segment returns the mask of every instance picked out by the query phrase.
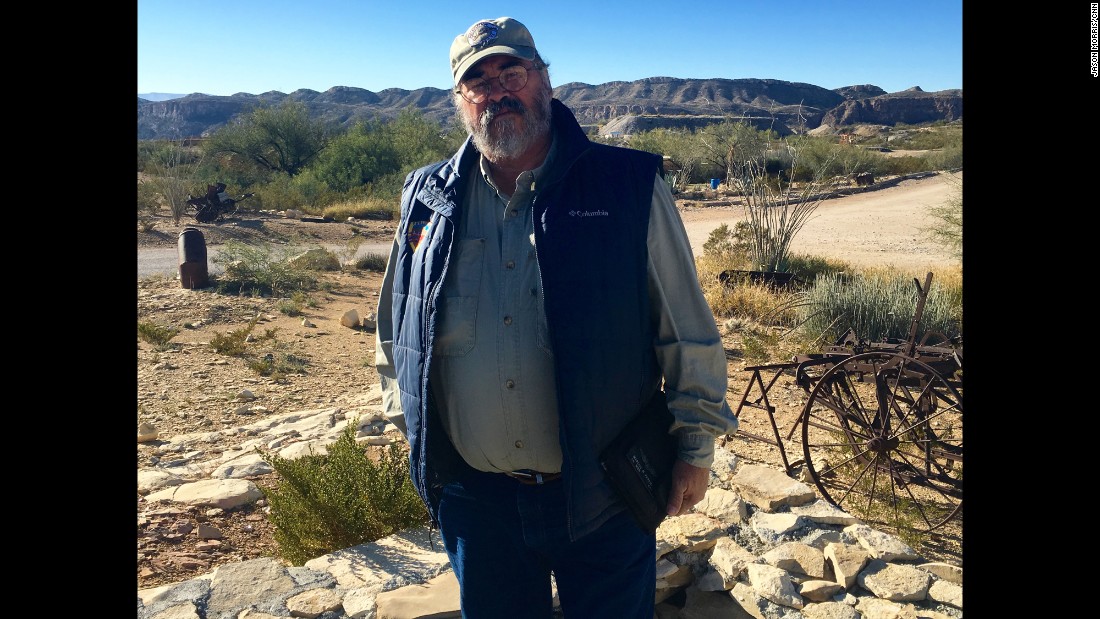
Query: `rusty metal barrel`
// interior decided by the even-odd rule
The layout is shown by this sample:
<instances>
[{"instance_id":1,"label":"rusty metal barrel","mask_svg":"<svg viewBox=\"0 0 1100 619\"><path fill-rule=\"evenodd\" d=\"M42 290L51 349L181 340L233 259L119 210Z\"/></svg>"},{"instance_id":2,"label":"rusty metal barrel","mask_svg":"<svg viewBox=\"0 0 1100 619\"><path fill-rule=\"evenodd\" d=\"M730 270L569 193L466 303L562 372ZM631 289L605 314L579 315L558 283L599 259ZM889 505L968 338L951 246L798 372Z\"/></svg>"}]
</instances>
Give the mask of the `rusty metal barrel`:
<instances>
[{"instance_id":1,"label":"rusty metal barrel","mask_svg":"<svg viewBox=\"0 0 1100 619\"><path fill-rule=\"evenodd\" d=\"M207 259L207 250L203 233L196 227L185 227L179 235L178 241L179 276L182 287L188 289L203 288L207 286L209 281Z\"/></svg>"}]
</instances>

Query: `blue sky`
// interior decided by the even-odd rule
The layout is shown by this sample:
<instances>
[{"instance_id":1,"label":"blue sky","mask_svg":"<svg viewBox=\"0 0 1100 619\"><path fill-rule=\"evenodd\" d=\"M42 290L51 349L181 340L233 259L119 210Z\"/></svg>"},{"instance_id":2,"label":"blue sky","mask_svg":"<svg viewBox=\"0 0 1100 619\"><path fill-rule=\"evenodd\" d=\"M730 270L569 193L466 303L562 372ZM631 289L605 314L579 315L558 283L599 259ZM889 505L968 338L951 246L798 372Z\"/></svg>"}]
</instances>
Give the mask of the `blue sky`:
<instances>
[{"instance_id":1,"label":"blue sky","mask_svg":"<svg viewBox=\"0 0 1100 619\"><path fill-rule=\"evenodd\" d=\"M540 53L549 61L552 85L573 82L596 84L661 76L684 78L763 78L808 83L829 89L871 83L891 93L917 86L929 92L962 87L962 0L831 0L732 0L596 2L546 0L536 3L498 2L381 2L355 0L137 0L137 92L226 95L309 89L323 92L334 86L358 87L376 92L389 88L451 87L448 54L451 41L478 19L511 16L530 28Z\"/></svg>"}]
</instances>

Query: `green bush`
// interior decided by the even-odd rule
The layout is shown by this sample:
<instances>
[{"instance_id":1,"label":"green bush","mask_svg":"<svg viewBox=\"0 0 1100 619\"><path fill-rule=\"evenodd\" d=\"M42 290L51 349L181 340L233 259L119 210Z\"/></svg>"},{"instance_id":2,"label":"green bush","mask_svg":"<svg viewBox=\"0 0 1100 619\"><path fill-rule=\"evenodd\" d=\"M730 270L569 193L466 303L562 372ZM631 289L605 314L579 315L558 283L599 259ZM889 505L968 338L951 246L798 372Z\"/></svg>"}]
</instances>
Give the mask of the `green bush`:
<instances>
[{"instance_id":1,"label":"green bush","mask_svg":"<svg viewBox=\"0 0 1100 619\"><path fill-rule=\"evenodd\" d=\"M805 292L805 300L801 306L803 317L802 326L812 334L828 341L835 341L851 327L856 336L868 342L879 342L892 338L907 339L918 300L918 293L913 277L889 271L867 271L851 275L828 273L819 276ZM950 277L938 282L934 277L917 330L917 338L931 332L951 338L962 335L962 316L961 283L952 282Z\"/></svg>"},{"instance_id":2,"label":"green bush","mask_svg":"<svg viewBox=\"0 0 1100 619\"><path fill-rule=\"evenodd\" d=\"M317 278L309 269L291 262L291 249L281 248L277 251L267 244L252 246L235 241L230 241L224 245L219 254L212 259L214 263L223 265L224 272L218 279L216 287L219 292L237 294L251 293L262 296L275 296L292 293L296 291L307 291L316 289L318 285Z\"/></svg>"},{"instance_id":3,"label":"green bush","mask_svg":"<svg viewBox=\"0 0 1100 619\"><path fill-rule=\"evenodd\" d=\"M153 183L149 182L139 182L137 186L137 210L139 222L143 219L155 215L160 208L160 203L161 197Z\"/></svg>"},{"instance_id":4,"label":"green bush","mask_svg":"<svg viewBox=\"0 0 1100 619\"><path fill-rule=\"evenodd\" d=\"M962 145L960 145L945 148L941 150L931 152L925 155L925 159L927 163L927 168L931 170L957 170L963 168L963 154Z\"/></svg>"},{"instance_id":5,"label":"green bush","mask_svg":"<svg viewBox=\"0 0 1100 619\"><path fill-rule=\"evenodd\" d=\"M747 221L738 221L732 230L727 224L721 224L711 232L703 246L704 255L713 256L726 256L737 262L743 262L747 263L749 259L748 255L751 245L751 227Z\"/></svg>"},{"instance_id":6,"label":"green bush","mask_svg":"<svg viewBox=\"0 0 1100 619\"><path fill-rule=\"evenodd\" d=\"M895 149L918 150L930 150L957 147L961 148L963 136L963 130L961 122L944 125L931 123L917 127L908 127L902 124L898 124L891 130L890 147Z\"/></svg>"},{"instance_id":7,"label":"green bush","mask_svg":"<svg viewBox=\"0 0 1100 619\"><path fill-rule=\"evenodd\" d=\"M287 352L288 345L276 341L277 328L266 329L262 335L255 335L253 331L259 319L253 318L246 326L221 334L216 334L212 337L209 345L214 352L228 356L243 359L248 367L258 375L281 381L289 374L302 373L308 365L308 360Z\"/></svg>"},{"instance_id":8,"label":"green bush","mask_svg":"<svg viewBox=\"0 0 1100 619\"><path fill-rule=\"evenodd\" d=\"M290 258L290 266L295 269L303 269L307 271L340 271L342 262L336 252L323 248L315 247L298 254Z\"/></svg>"},{"instance_id":9,"label":"green bush","mask_svg":"<svg viewBox=\"0 0 1100 619\"><path fill-rule=\"evenodd\" d=\"M330 205L323 210L323 216L339 221L346 221L349 216L359 219L390 220L395 219L399 206L399 199L387 199L372 197L347 200Z\"/></svg>"},{"instance_id":10,"label":"green bush","mask_svg":"<svg viewBox=\"0 0 1100 619\"><path fill-rule=\"evenodd\" d=\"M963 202L961 182L957 181L951 181L956 187L956 192L943 204L931 207L928 211L933 220L933 225L921 230L927 237L949 250L952 256L958 259L962 259L963 245Z\"/></svg>"},{"instance_id":11,"label":"green bush","mask_svg":"<svg viewBox=\"0 0 1100 619\"><path fill-rule=\"evenodd\" d=\"M794 273L797 278L803 282L812 283L818 276L828 273L836 274L850 271L852 266L847 263L836 259L803 254L793 254L790 258L790 272Z\"/></svg>"},{"instance_id":12,"label":"green bush","mask_svg":"<svg viewBox=\"0 0 1100 619\"><path fill-rule=\"evenodd\" d=\"M308 360L283 351L278 351L254 357L248 360L247 366L258 375L281 381L289 374L304 373L308 365Z\"/></svg>"},{"instance_id":13,"label":"green bush","mask_svg":"<svg viewBox=\"0 0 1100 619\"><path fill-rule=\"evenodd\" d=\"M169 341L178 334L180 329L173 327L166 326L146 321L139 321L137 326L138 338L155 346L156 350L161 351L168 350L174 346Z\"/></svg>"},{"instance_id":14,"label":"green bush","mask_svg":"<svg viewBox=\"0 0 1100 619\"><path fill-rule=\"evenodd\" d=\"M277 309L283 314L292 317L301 316L305 306L314 307L318 304L302 291L295 291L287 298L281 299L277 305Z\"/></svg>"},{"instance_id":15,"label":"green bush","mask_svg":"<svg viewBox=\"0 0 1100 619\"><path fill-rule=\"evenodd\" d=\"M885 158L879 153L860 146L849 144L837 144L832 137L827 138L802 136L790 140L798 151L798 158L791 172L792 180L800 182L817 182L837 176L843 176L863 172L870 172L880 175Z\"/></svg>"},{"instance_id":16,"label":"green bush","mask_svg":"<svg viewBox=\"0 0 1100 619\"><path fill-rule=\"evenodd\" d=\"M776 349L778 342L778 338L775 334L760 328L753 328L746 331L743 335L742 342L744 358L751 362L758 363L762 363L770 360L772 350Z\"/></svg>"},{"instance_id":17,"label":"green bush","mask_svg":"<svg viewBox=\"0 0 1100 619\"><path fill-rule=\"evenodd\" d=\"M924 158L919 156L902 156L885 159L880 169L880 174L884 175L897 176L905 175L927 170L926 164Z\"/></svg>"},{"instance_id":18,"label":"green bush","mask_svg":"<svg viewBox=\"0 0 1100 619\"><path fill-rule=\"evenodd\" d=\"M243 357L247 355L249 344L255 342L275 340L275 329L268 329L262 337L252 337L252 332L258 322L258 318L254 318L244 327L221 334L216 334L211 338L210 346L216 353L236 357Z\"/></svg>"},{"instance_id":19,"label":"green bush","mask_svg":"<svg viewBox=\"0 0 1100 619\"><path fill-rule=\"evenodd\" d=\"M355 262L355 267L360 270L366 270L380 272L384 272L388 263L388 256L376 253L368 253L358 258Z\"/></svg>"},{"instance_id":20,"label":"green bush","mask_svg":"<svg viewBox=\"0 0 1100 619\"><path fill-rule=\"evenodd\" d=\"M264 491L271 508L269 519L275 528L274 535L281 556L297 566L309 560L335 551L370 542L403 530L428 523L428 514L409 478L409 464L406 452L395 444L382 451L377 462L372 461L354 439L358 423L357 419L349 422L341 436L327 448L327 455L310 454L290 461L257 448L259 455L276 470L281 478L275 488Z\"/></svg>"}]
</instances>

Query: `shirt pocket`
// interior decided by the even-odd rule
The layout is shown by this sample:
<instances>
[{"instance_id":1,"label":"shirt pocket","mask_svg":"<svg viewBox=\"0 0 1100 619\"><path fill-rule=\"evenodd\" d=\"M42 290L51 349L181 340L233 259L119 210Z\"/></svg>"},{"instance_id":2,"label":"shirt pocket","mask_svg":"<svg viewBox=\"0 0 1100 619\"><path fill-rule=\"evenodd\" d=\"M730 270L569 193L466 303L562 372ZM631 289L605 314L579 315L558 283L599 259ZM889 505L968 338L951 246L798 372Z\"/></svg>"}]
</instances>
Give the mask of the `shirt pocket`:
<instances>
[{"instance_id":1,"label":"shirt pocket","mask_svg":"<svg viewBox=\"0 0 1100 619\"><path fill-rule=\"evenodd\" d=\"M470 352L476 343L476 323L485 251L485 239L470 239L458 241L454 261L448 270L447 280L444 286L434 344L434 352L439 355L461 357Z\"/></svg>"}]
</instances>

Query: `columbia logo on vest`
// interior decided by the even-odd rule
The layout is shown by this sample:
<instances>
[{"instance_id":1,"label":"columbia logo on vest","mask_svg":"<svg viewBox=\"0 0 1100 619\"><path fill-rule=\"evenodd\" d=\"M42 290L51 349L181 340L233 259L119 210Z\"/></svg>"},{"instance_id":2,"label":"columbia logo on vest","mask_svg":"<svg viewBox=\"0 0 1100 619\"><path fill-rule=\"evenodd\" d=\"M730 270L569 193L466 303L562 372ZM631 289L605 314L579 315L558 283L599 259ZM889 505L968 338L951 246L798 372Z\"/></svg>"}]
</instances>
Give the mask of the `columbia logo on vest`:
<instances>
[{"instance_id":1,"label":"columbia logo on vest","mask_svg":"<svg viewBox=\"0 0 1100 619\"><path fill-rule=\"evenodd\" d=\"M570 216L578 217L609 216L609 212L601 210L593 211L581 211L573 210L569 212Z\"/></svg>"}]
</instances>

